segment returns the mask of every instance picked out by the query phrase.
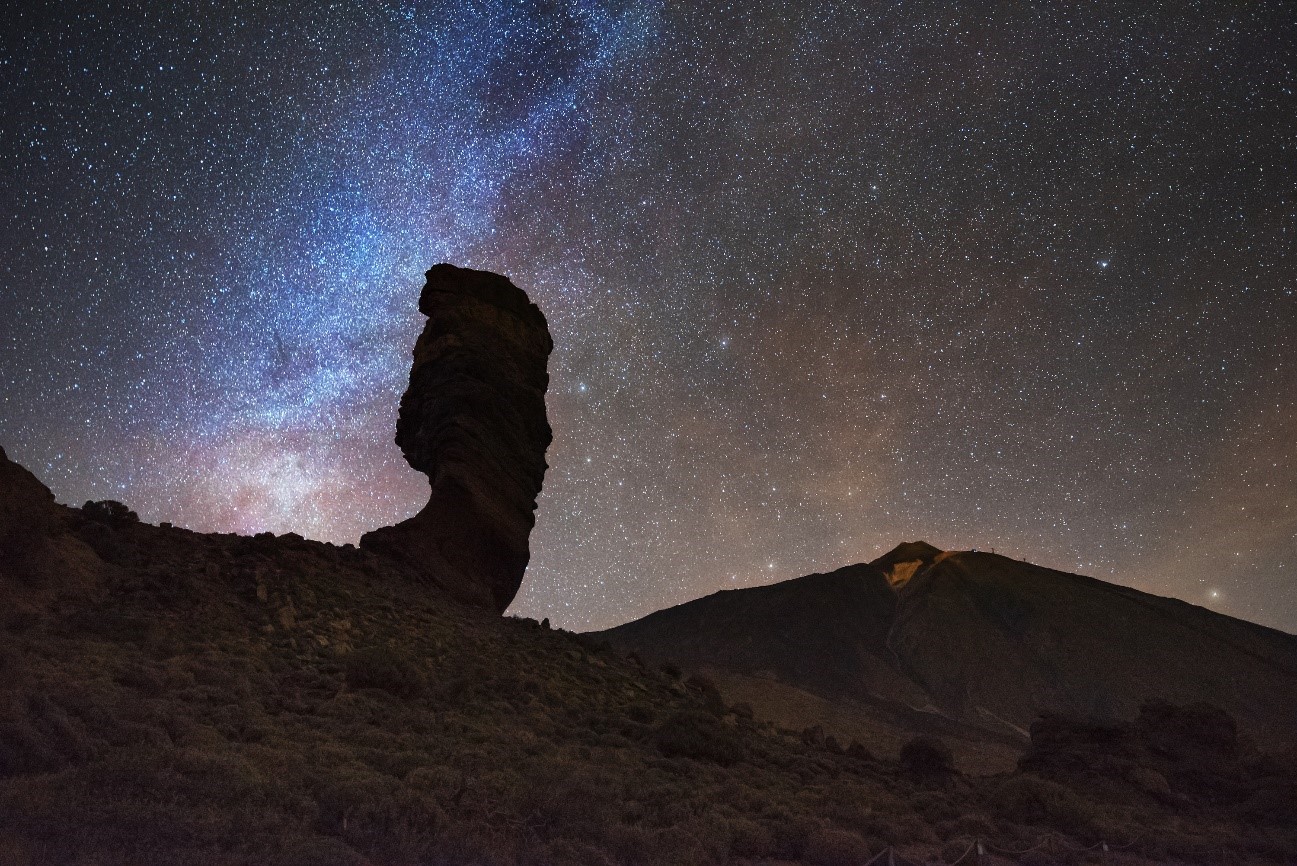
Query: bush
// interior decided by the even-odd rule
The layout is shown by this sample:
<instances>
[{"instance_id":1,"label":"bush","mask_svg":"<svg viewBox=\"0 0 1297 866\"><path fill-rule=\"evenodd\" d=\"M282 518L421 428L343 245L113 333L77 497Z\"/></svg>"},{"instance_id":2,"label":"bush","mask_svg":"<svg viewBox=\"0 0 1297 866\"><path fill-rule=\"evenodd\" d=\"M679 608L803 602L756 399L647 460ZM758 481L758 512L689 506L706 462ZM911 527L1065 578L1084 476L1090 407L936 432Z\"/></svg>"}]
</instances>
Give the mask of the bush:
<instances>
[{"instance_id":1,"label":"bush","mask_svg":"<svg viewBox=\"0 0 1297 866\"><path fill-rule=\"evenodd\" d=\"M273 862L278 866L362 866L370 862L340 840L325 836L302 836L298 835L277 840L273 853Z\"/></svg>"},{"instance_id":2,"label":"bush","mask_svg":"<svg viewBox=\"0 0 1297 866\"><path fill-rule=\"evenodd\" d=\"M775 852L775 837L769 828L757 822L744 817L731 819L730 826L731 835L730 854L740 857L769 857Z\"/></svg>"},{"instance_id":3,"label":"bush","mask_svg":"<svg viewBox=\"0 0 1297 866\"><path fill-rule=\"evenodd\" d=\"M995 833L996 828L989 818L980 814L973 813L961 815L951 823L951 828L956 834L975 837L989 837Z\"/></svg>"},{"instance_id":4,"label":"bush","mask_svg":"<svg viewBox=\"0 0 1297 866\"><path fill-rule=\"evenodd\" d=\"M627 717L633 721L642 724L649 724L655 719L655 714L652 706L646 703L634 703L627 707L626 712Z\"/></svg>"},{"instance_id":5,"label":"bush","mask_svg":"<svg viewBox=\"0 0 1297 866\"><path fill-rule=\"evenodd\" d=\"M570 864L574 866L613 866L613 862L604 852L584 842L563 838L549 841L546 850L546 858L547 862Z\"/></svg>"},{"instance_id":6,"label":"bush","mask_svg":"<svg viewBox=\"0 0 1297 866\"><path fill-rule=\"evenodd\" d=\"M1092 835L1094 831L1094 814L1090 807L1071 790L1049 780L1027 775L1007 779L991 796L991 804L997 816L1014 822L1049 826L1070 834Z\"/></svg>"},{"instance_id":7,"label":"bush","mask_svg":"<svg viewBox=\"0 0 1297 866\"><path fill-rule=\"evenodd\" d=\"M700 694L707 711L718 717L722 717L729 712L721 693L714 681L707 677L696 674L689 677L685 682L686 686Z\"/></svg>"},{"instance_id":8,"label":"bush","mask_svg":"<svg viewBox=\"0 0 1297 866\"><path fill-rule=\"evenodd\" d=\"M0 721L0 778L19 775L31 775L52 772L61 768L66 761L54 746L24 719L12 721Z\"/></svg>"},{"instance_id":9,"label":"bush","mask_svg":"<svg viewBox=\"0 0 1297 866\"><path fill-rule=\"evenodd\" d=\"M730 766L743 758L743 750L741 742L733 732L719 723L714 717L706 712L678 712L663 722L655 732L654 741L659 751L667 757L684 757L713 762L722 766Z\"/></svg>"},{"instance_id":10,"label":"bush","mask_svg":"<svg viewBox=\"0 0 1297 866\"><path fill-rule=\"evenodd\" d=\"M121 502L110 500L102 500L100 501L87 501L82 507L82 511L90 518L103 523L132 523L139 522L138 514Z\"/></svg>"},{"instance_id":11,"label":"bush","mask_svg":"<svg viewBox=\"0 0 1297 866\"><path fill-rule=\"evenodd\" d=\"M942 776L955 774L952 751L945 743L938 739L926 736L918 736L905 743L900 750L900 762L903 768L914 775L929 776Z\"/></svg>"},{"instance_id":12,"label":"bush","mask_svg":"<svg viewBox=\"0 0 1297 866\"><path fill-rule=\"evenodd\" d=\"M868 761L874 761L874 756L870 750L853 738L846 750L846 755L857 760Z\"/></svg>"},{"instance_id":13,"label":"bush","mask_svg":"<svg viewBox=\"0 0 1297 866\"><path fill-rule=\"evenodd\" d=\"M813 831L807 839L804 856L809 862L823 866L855 866L868 860L870 856L869 846L862 838L854 833L828 828Z\"/></svg>"},{"instance_id":14,"label":"bush","mask_svg":"<svg viewBox=\"0 0 1297 866\"><path fill-rule=\"evenodd\" d=\"M422 694L425 687L424 678L413 662L406 657L387 647L371 647L356 651L345 658L345 673L348 684L353 688L379 688L399 698L414 698Z\"/></svg>"}]
</instances>

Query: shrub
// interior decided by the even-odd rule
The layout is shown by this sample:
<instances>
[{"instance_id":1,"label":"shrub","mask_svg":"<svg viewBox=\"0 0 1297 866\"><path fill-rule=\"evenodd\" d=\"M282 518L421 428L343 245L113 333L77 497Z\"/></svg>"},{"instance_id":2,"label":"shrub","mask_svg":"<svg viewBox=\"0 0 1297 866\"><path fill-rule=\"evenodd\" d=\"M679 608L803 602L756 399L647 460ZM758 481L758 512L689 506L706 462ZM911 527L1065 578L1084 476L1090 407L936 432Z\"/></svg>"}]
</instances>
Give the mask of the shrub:
<instances>
[{"instance_id":1,"label":"shrub","mask_svg":"<svg viewBox=\"0 0 1297 866\"><path fill-rule=\"evenodd\" d=\"M1090 807L1072 791L1052 781L1028 775L1023 775L1008 779L991 795L991 805L998 816L1019 823L1051 826L1064 832L1091 835L1094 829L1094 814Z\"/></svg>"},{"instance_id":2,"label":"shrub","mask_svg":"<svg viewBox=\"0 0 1297 866\"><path fill-rule=\"evenodd\" d=\"M801 740L805 745L815 747L824 747L826 739L823 727L819 725L807 726L801 733Z\"/></svg>"},{"instance_id":3,"label":"shrub","mask_svg":"<svg viewBox=\"0 0 1297 866\"><path fill-rule=\"evenodd\" d=\"M683 827L675 826L655 831L647 837L649 861L664 864L685 864L704 863L708 859L706 848L701 840Z\"/></svg>"},{"instance_id":4,"label":"shrub","mask_svg":"<svg viewBox=\"0 0 1297 866\"><path fill-rule=\"evenodd\" d=\"M613 866L613 861L607 857L605 853L587 843L571 839L561 838L549 841L545 853L547 862L570 864L574 866Z\"/></svg>"},{"instance_id":5,"label":"shrub","mask_svg":"<svg viewBox=\"0 0 1297 866\"><path fill-rule=\"evenodd\" d=\"M903 745L900 752L900 762L903 768L912 774L924 776L943 776L955 773L952 750L943 742L933 737L919 736L910 740Z\"/></svg>"},{"instance_id":6,"label":"shrub","mask_svg":"<svg viewBox=\"0 0 1297 866\"><path fill-rule=\"evenodd\" d=\"M102 500L100 501L88 501L82 506L82 510L88 517L103 523L130 523L139 522L138 514L121 502L110 500Z\"/></svg>"},{"instance_id":7,"label":"shrub","mask_svg":"<svg viewBox=\"0 0 1297 866\"><path fill-rule=\"evenodd\" d=\"M896 845L903 845L919 843L930 844L936 842L936 837L931 826L920 816L911 812L892 816L888 818L885 826L879 828L879 835L886 839L889 843Z\"/></svg>"},{"instance_id":8,"label":"shrub","mask_svg":"<svg viewBox=\"0 0 1297 866\"><path fill-rule=\"evenodd\" d=\"M414 698L422 694L425 687L423 676L413 662L401 654L387 647L370 647L354 652L346 657L345 672L348 684L354 688L379 688L399 698Z\"/></svg>"},{"instance_id":9,"label":"shrub","mask_svg":"<svg viewBox=\"0 0 1297 866\"><path fill-rule=\"evenodd\" d=\"M676 713L664 721L655 732L654 741L659 751L667 757L684 757L713 762L722 766L730 766L743 758L742 743L732 731L721 724L709 713L693 711Z\"/></svg>"},{"instance_id":10,"label":"shrub","mask_svg":"<svg viewBox=\"0 0 1297 866\"><path fill-rule=\"evenodd\" d=\"M996 828L989 818L984 815L973 813L971 814L963 814L951 822L951 827L954 832L963 836L988 837L994 834Z\"/></svg>"},{"instance_id":11,"label":"shrub","mask_svg":"<svg viewBox=\"0 0 1297 866\"><path fill-rule=\"evenodd\" d=\"M848 756L858 760L869 761L874 760L874 756L870 750L853 738L846 750Z\"/></svg>"},{"instance_id":12,"label":"shrub","mask_svg":"<svg viewBox=\"0 0 1297 866\"><path fill-rule=\"evenodd\" d=\"M730 825L731 837L730 851L732 855L742 857L769 857L775 852L775 838L770 829L761 824L743 817L731 819Z\"/></svg>"},{"instance_id":13,"label":"shrub","mask_svg":"<svg viewBox=\"0 0 1297 866\"><path fill-rule=\"evenodd\" d=\"M702 675L694 674L684 682L690 689L700 694L708 711L718 717L722 717L728 713L728 709L718 688L714 681Z\"/></svg>"},{"instance_id":14,"label":"shrub","mask_svg":"<svg viewBox=\"0 0 1297 866\"><path fill-rule=\"evenodd\" d=\"M621 794L617 779L610 774L592 767L590 763L553 756L530 765L525 775L509 786L515 789L514 795L517 811L527 815L532 826L547 834L566 835L589 839L615 823Z\"/></svg>"},{"instance_id":15,"label":"shrub","mask_svg":"<svg viewBox=\"0 0 1297 866\"><path fill-rule=\"evenodd\" d=\"M37 774L55 771L64 764L64 759L52 745L24 719L12 721L0 721L0 778L11 776Z\"/></svg>"},{"instance_id":16,"label":"shrub","mask_svg":"<svg viewBox=\"0 0 1297 866\"><path fill-rule=\"evenodd\" d=\"M929 790L918 793L911 798L910 805L912 809L930 823L949 821L955 819L959 813L959 808L946 796L934 790Z\"/></svg>"},{"instance_id":17,"label":"shrub","mask_svg":"<svg viewBox=\"0 0 1297 866\"><path fill-rule=\"evenodd\" d=\"M278 866L361 866L369 862L353 849L338 839L325 836L306 836L297 835L277 840L273 852L273 862Z\"/></svg>"},{"instance_id":18,"label":"shrub","mask_svg":"<svg viewBox=\"0 0 1297 866\"><path fill-rule=\"evenodd\" d=\"M806 860L821 866L855 866L868 860L870 856L870 849L866 842L855 833L829 828L823 828L814 831L808 836L804 853Z\"/></svg>"},{"instance_id":19,"label":"shrub","mask_svg":"<svg viewBox=\"0 0 1297 866\"><path fill-rule=\"evenodd\" d=\"M654 720L655 714L651 704L636 702L627 707L626 712L627 717L633 721L642 724L649 724Z\"/></svg>"}]
</instances>

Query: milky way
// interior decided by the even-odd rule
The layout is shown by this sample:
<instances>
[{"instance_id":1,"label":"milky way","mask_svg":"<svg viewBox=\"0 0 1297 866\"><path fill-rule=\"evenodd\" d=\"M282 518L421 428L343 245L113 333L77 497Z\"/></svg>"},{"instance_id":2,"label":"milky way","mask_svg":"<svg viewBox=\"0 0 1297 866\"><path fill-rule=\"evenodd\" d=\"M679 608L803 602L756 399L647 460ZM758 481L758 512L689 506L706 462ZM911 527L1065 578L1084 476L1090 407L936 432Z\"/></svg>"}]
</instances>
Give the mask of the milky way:
<instances>
[{"instance_id":1,"label":"milky way","mask_svg":"<svg viewBox=\"0 0 1297 866\"><path fill-rule=\"evenodd\" d=\"M985 549L1097 576L1297 632L1297 28L1286 4L738 4L479 4L150 4L28 13L2 36L0 442L68 502L119 498L148 518L205 530L294 532L342 543L418 509L427 490L391 442L420 317L414 308L424 269L440 260L507 273L546 310L556 341L549 406L556 433L528 576L513 611L573 628L603 627L722 588L755 585L871 558L903 539Z\"/></svg>"}]
</instances>

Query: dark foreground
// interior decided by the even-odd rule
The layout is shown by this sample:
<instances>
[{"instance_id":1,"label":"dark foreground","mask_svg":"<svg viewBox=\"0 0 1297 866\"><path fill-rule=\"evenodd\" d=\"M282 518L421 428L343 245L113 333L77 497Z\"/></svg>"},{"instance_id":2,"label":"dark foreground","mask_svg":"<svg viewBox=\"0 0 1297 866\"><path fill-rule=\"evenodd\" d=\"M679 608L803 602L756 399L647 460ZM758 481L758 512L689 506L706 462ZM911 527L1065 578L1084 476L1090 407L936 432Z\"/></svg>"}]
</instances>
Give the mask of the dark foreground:
<instances>
[{"instance_id":1,"label":"dark foreground","mask_svg":"<svg viewBox=\"0 0 1297 866\"><path fill-rule=\"evenodd\" d=\"M74 509L48 504L0 543L0 864L544 864L863 863L887 848L915 863L954 861L979 839L991 852L982 863L1297 862L1293 757L1264 757L1238 740L1228 717L1205 708L1147 707L1139 724L1104 729L1055 718L1039 726L1023 772L970 778L952 772L939 743L919 741L898 762L873 757L869 746L780 730L724 703L711 683L639 662L576 636L462 604L374 553L284 537L208 536L145 525L108 506ZM23 470L4 461L9 494Z\"/></svg>"}]
</instances>

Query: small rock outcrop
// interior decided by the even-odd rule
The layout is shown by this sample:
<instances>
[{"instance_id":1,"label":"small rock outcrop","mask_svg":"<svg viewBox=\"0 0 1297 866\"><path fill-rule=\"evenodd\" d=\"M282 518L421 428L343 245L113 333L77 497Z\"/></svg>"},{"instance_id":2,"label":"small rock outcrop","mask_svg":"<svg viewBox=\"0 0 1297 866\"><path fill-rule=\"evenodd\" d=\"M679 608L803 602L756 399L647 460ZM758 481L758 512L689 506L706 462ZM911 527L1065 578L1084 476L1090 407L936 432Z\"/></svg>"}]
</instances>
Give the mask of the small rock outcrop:
<instances>
[{"instance_id":1,"label":"small rock outcrop","mask_svg":"<svg viewBox=\"0 0 1297 866\"><path fill-rule=\"evenodd\" d=\"M0 537L5 537L24 528L34 519L40 519L53 509L55 499L51 491L30 472L22 466L9 460L4 449L0 446Z\"/></svg>"},{"instance_id":2,"label":"small rock outcrop","mask_svg":"<svg viewBox=\"0 0 1297 866\"><path fill-rule=\"evenodd\" d=\"M44 537L54 530L56 523L54 497L50 490L25 468L9 460L4 450L0 447L0 574L10 570L16 573L29 571L33 566L32 560L42 550Z\"/></svg>"},{"instance_id":3,"label":"small rock outcrop","mask_svg":"<svg viewBox=\"0 0 1297 866\"><path fill-rule=\"evenodd\" d=\"M945 552L926 542L921 540L912 542L903 543L869 564L883 571L892 587L898 590L904 587L919 570L945 557Z\"/></svg>"},{"instance_id":4,"label":"small rock outcrop","mask_svg":"<svg viewBox=\"0 0 1297 866\"><path fill-rule=\"evenodd\" d=\"M544 315L507 277L440 263L428 271L418 308L429 318L416 344L409 386L401 400L396 441L410 465L428 476L432 490L427 504L414 518L365 534L360 546L416 568L463 601L505 610L516 594L529 559L528 537L535 521L536 502L547 466L544 455L553 435L546 416L547 360L553 346Z\"/></svg>"},{"instance_id":5,"label":"small rock outcrop","mask_svg":"<svg viewBox=\"0 0 1297 866\"><path fill-rule=\"evenodd\" d=\"M1290 824L1297 820L1297 767L1288 754L1263 755L1250 740L1239 735L1235 720L1227 712L1203 702L1180 706L1157 698L1144 702L1134 723L1080 719L1059 714L1045 714L1031 726L1031 747L1018 764L1021 770L1063 782L1081 790L1094 789L1100 780L1125 784L1149 796L1181 808L1223 806L1252 819Z\"/></svg>"}]
</instances>

